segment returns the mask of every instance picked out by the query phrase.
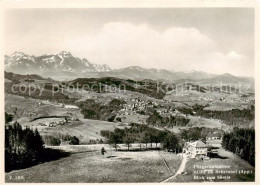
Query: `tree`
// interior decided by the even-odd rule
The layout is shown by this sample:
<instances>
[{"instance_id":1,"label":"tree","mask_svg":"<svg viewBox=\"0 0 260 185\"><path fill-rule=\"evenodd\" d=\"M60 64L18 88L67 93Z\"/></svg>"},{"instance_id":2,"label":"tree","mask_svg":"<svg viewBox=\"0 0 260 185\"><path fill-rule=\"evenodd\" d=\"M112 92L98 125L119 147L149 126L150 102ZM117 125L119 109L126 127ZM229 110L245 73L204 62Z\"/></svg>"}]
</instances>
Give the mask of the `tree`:
<instances>
[{"instance_id":1,"label":"tree","mask_svg":"<svg viewBox=\"0 0 260 185\"><path fill-rule=\"evenodd\" d=\"M5 161L5 170L8 171L19 168L23 168L35 163L40 160L41 160L41 155L44 148L43 145L44 144L39 133L37 129L34 131L27 127L24 130L18 122L16 122L12 125L9 125L5 127L5 156L6 154Z\"/></svg>"},{"instance_id":2,"label":"tree","mask_svg":"<svg viewBox=\"0 0 260 185\"><path fill-rule=\"evenodd\" d=\"M123 142L127 145L128 149L129 152L130 144L133 143L135 140L135 138L130 135L129 136L128 134L123 137Z\"/></svg>"},{"instance_id":3,"label":"tree","mask_svg":"<svg viewBox=\"0 0 260 185\"><path fill-rule=\"evenodd\" d=\"M55 146L59 146L61 143L60 139L53 137L52 137L50 141L50 145Z\"/></svg>"},{"instance_id":4,"label":"tree","mask_svg":"<svg viewBox=\"0 0 260 185\"><path fill-rule=\"evenodd\" d=\"M147 145L150 140L150 136L148 132L145 132L143 139L143 141L146 145L146 149L147 149Z\"/></svg>"},{"instance_id":5,"label":"tree","mask_svg":"<svg viewBox=\"0 0 260 185\"><path fill-rule=\"evenodd\" d=\"M160 142L164 141L167 136L169 133L169 131L165 130L164 131L160 131L157 137L158 137L158 141ZM157 146L157 145L156 144L156 146Z\"/></svg>"},{"instance_id":6,"label":"tree","mask_svg":"<svg viewBox=\"0 0 260 185\"><path fill-rule=\"evenodd\" d=\"M38 131L36 127L34 134L34 146L36 151L42 151L43 149L43 145L44 143L41 136Z\"/></svg>"},{"instance_id":7,"label":"tree","mask_svg":"<svg viewBox=\"0 0 260 185\"><path fill-rule=\"evenodd\" d=\"M13 115L9 114L5 112L5 124L6 124L12 121L13 119Z\"/></svg>"},{"instance_id":8,"label":"tree","mask_svg":"<svg viewBox=\"0 0 260 185\"><path fill-rule=\"evenodd\" d=\"M223 136L222 144L223 148L232 152L236 154L242 158L243 159L247 161L252 165L255 165L255 131L254 129L234 128L232 132L228 133L225 133Z\"/></svg>"},{"instance_id":9,"label":"tree","mask_svg":"<svg viewBox=\"0 0 260 185\"><path fill-rule=\"evenodd\" d=\"M158 143L162 143L166 141L166 137L168 140L165 146L170 149L171 147L177 150L175 151L179 151L178 150L181 146L177 137L173 133L173 135L170 139L171 132L166 130L159 130L155 128L152 128L146 125L134 123L130 123L129 125L130 127L131 128L127 127L123 129L116 128L113 132L105 130L102 130L101 133L102 136L108 138L108 143L113 144L116 149L118 143L125 143L127 146L129 151L131 143L133 143L137 141L140 143L140 150L141 148L141 143L145 143L146 145L146 150L147 148L147 144L150 143L152 149L152 143L156 143L156 148ZM174 141L173 143L171 142Z\"/></svg>"},{"instance_id":10,"label":"tree","mask_svg":"<svg viewBox=\"0 0 260 185\"><path fill-rule=\"evenodd\" d=\"M153 114L152 114L148 117L146 121L148 125L157 126L163 126L163 119L158 112L154 111Z\"/></svg>"},{"instance_id":11,"label":"tree","mask_svg":"<svg viewBox=\"0 0 260 185\"><path fill-rule=\"evenodd\" d=\"M163 147L169 151L173 151L177 152L180 148L179 141L177 137L172 133L168 133L166 137L165 138L162 143Z\"/></svg>"},{"instance_id":12,"label":"tree","mask_svg":"<svg viewBox=\"0 0 260 185\"><path fill-rule=\"evenodd\" d=\"M117 144L119 144L122 140L121 134L120 136L119 133L113 132L112 131L109 135L109 140L108 140L110 144L112 144L115 149L116 151L117 149Z\"/></svg>"},{"instance_id":13,"label":"tree","mask_svg":"<svg viewBox=\"0 0 260 185\"><path fill-rule=\"evenodd\" d=\"M151 145L151 149L152 148L152 144L154 141L154 133L151 131L148 132L149 141Z\"/></svg>"},{"instance_id":14,"label":"tree","mask_svg":"<svg viewBox=\"0 0 260 185\"><path fill-rule=\"evenodd\" d=\"M69 144L72 145L79 145L79 139L75 136L73 136L70 141Z\"/></svg>"}]
</instances>

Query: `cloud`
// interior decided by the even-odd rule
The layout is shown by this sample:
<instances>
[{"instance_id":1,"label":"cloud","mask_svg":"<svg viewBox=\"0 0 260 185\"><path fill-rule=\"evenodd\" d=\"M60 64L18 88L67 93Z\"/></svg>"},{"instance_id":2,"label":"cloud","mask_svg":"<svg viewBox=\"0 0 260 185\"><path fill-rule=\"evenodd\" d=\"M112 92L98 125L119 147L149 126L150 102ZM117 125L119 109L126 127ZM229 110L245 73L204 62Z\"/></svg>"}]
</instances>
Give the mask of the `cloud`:
<instances>
[{"instance_id":1,"label":"cloud","mask_svg":"<svg viewBox=\"0 0 260 185\"><path fill-rule=\"evenodd\" d=\"M245 56L235 53L237 52L232 51L228 53L227 56L232 59L239 60L241 60L245 58Z\"/></svg>"},{"instance_id":2,"label":"cloud","mask_svg":"<svg viewBox=\"0 0 260 185\"><path fill-rule=\"evenodd\" d=\"M69 40L66 44L68 48L77 48L77 52L82 53L91 61L95 63L106 64L110 65L113 68L118 68L135 65L138 65L143 67L168 69L178 71L200 70L215 73L224 73L229 72L233 74L239 74L250 75L253 70L253 66L247 66L247 57L241 55L233 51L226 53L222 53L218 47L217 41L215 41L203 34L198 29L191 27L171 27L161 32L157 31L145 24L139 25L121 22L109 22L97 33L93 35L89 35L81 36L75 39Z\"/></svg>"}]
</instances>

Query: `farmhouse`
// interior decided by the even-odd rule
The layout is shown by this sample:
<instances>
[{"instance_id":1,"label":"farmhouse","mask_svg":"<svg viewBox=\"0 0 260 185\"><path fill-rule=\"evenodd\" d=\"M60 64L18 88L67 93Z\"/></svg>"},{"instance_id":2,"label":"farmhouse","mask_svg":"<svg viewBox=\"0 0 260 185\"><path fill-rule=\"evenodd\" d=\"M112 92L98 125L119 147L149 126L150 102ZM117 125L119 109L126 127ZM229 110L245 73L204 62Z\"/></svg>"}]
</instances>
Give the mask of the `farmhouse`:
<instances>
[{"instance_id":1,"label":"farmhouse","mask_svg":"<svg viewBox=\"0 0 260 185\"><path fill-rule=\"evenodd\" d=\"M33 79L27 78L23 80L26 82L34 82L36 80Z\"/></svg>"},{"instance_id":2,"label":"farmhouse","mask_svg":"<svg viewBox=\"0 0 260 185\"><path fill-rule=\"evenodd\" d=\"M216 132L212 133L209 133L206 138L207 141L214 140L221 140L221 134Z\"/></svg>"},{"instance_id":3,"label":"farmhouse","mask_svg":"<svg viewBox=\"0 0 260 185\"><path fill-rule=\"evenodd\" d=\"M208 146L217 147L221 147L222 139L222 135L219 133L215 132L213 133L209 133L206 138L206 143Z\"/></svg>"},{"instance_id":4,"label":"farmhouse","mask_svg":"<svg viewBox=\"0 0 260 185\"><path fill-rule=\"evenodd\" d=\"M58 124L65 124L67 122L64 120L60 120L59 119Z\"/></svg>"},{"instance_id":5,"label":"farmhouse","mask_svg":"<svg viewBox=\"0 0 260 185\"><path fill-rule=\"evenodd\" d=\"M199 140L200 141L190 142L186 142L184 147L183 152L186 153L187 156L191 158L202 158L207 156L207 152L208 148L206 144Z\"/></svg>"},{"instance_id":6,"label":"farmhouse","mask_svg":"<svg viewBox=\"0 0 260 185\"><path fill-rule=\"evenodd\" d=\"M45 126L50 127L56 127L57 125L57 123L53 122L49 123L47 122L46 121Z\"/></svg>"}]
</instances>

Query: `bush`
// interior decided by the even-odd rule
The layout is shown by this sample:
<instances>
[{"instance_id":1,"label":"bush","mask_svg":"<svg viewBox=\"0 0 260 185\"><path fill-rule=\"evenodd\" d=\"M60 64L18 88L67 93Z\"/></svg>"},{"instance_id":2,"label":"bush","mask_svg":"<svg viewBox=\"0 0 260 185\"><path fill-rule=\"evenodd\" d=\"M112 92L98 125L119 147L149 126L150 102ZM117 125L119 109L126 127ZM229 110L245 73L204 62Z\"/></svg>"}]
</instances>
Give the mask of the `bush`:
<instances>
[{"instance_id":1,"label":"bush","mask_svg":"<svg viewBox=\"0 0 260 185\"><path fill-rule=\"evenodd\" d=\"M58 146L62 143L61 142L58 138L55 138L53 137L50 142L50 145L53 146Z\"/></svg>"},{"instance_id":2,"label":"bush","mask_svg":"<svg viewBox=\"0 0 260 185\"><path fill-rule=\"evenodd\" d=\"M71 139L69 144L72 145L79 145L79 139L75 136L74 135Z\"/></svg>"},{"instance_id":3,"label":"bush","mask_svg":"<svg viewBox=\"0 0 260 185\"><path fill-rule=\"evenodd\" d=\"M115 118L115 116L113 115L109 117L108 120L109 122L113 122Z\"/></svg>"},{"instance_id":4,"label":"bush","mask_svg":"<svg viewBox=\"0 0 260 185\"><path fill-rule=\"evenodd\" d=\"M52 146L58 146L62 143L60 142L63 141L67 142L67 144L74 145L78 145L80 141L79 140L76 136L72 136L67 134L65 135L63 134L57 133L53 135L47 135L43 137L45 138L43 138L46 144Z\"/></svg>"}]
</instances>

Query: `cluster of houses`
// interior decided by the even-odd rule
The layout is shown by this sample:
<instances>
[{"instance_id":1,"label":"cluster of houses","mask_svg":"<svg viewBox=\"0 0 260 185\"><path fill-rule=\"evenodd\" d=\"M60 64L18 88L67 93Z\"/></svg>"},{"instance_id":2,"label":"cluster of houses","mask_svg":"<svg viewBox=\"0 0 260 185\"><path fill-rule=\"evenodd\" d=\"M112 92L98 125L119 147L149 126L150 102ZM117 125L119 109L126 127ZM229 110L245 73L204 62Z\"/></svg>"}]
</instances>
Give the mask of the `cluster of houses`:
<instances>
[{"instance_id":1,"label":"cluster of houses","mask_svg":"<svg viewBox=\"0 0 260 185\"><path fill-rule=\"evenodd\" d=\"M221 144L222 138L221 134L217 132L212 132L214 133L209 133L206 138L206 143L205 143L200 140L195 141L191 142L186 142L183 148L183 153L185 153L187 157L191 158L204 159L208 158L208 151L209 147L221 147ZM214 144L210 143L213 141L214 141ZM216 143L218 144L215 144Z\"/></svg>"},{"instance_id":2,"label":"cluster of houses","mask_svg":"<svg viewBox=\"0 0 260 185\"><path fill-rule=\"evenodd\" d=\"M122 109L119 111L118 112L117 116L128 115L133 115L137 114L137 112L145 111L149 108L153 108L158 106L159 105L157 102L153 101L145 101L140 98L133 98L129 100L127 104L124 104ZM174 115L174 116L178 114L181 116L186 117L186 115L181 113L177 110L172 107L170 108L165 108L159 107L161 108L156 108L156 110L159 114ZM128 98L123 99L126 101L127 99Z\"/></svg>"},{"instance_id":3,"label":"cluster of houses","mask_svg":"<svg viewBox=\"0 0 260 185\"><path fill-rule=\"evenodd\" d=\"M132 98L128 104L124 104L124 105L120 112L123 114L121 115L131 115L139 111L145 111L148 107L152 107L153 106L155 102L152 102L150 105L149 103L138 98Z\"/></svg>"},{"instance_id":4,"label":"cluster of houses","mask_svg":"<svg viewBox=\"0 0 260 185\"><path fill-rule=\"evenodd\" d=\"M240 98L242 97L224 97L220 98L216 97L201 97L201 96L197 99L200 100L204 100L212 103L225 102L250 102L254 100L254 97Z\"/></svg>"},{"instance_id":5,"label":"cluster of houses","mask_svg":"<svg viewBox=\"0 0 260 185\"><path fill-rule=\"evenodd\" d=\"M71 121L79 121L79 119L77 118L71 118L69 117L65 119L61 119L57 121L50 122L46 122L42 125L49 127L56 127L58 125L63 125L70 122Z\"/></svg>"},{"instance_id":6,"label":"cluster of houses","mask_svg":"<svg viewBox=\"0 0 260 185\"><path fill-rule=\"evenodd\" d=\"M34 82L36 80L33 79L28 78L24 79L24 82Z\"/></svg>"},{"instance_id":7,"label":"cluster of houses","mask_svg":"<svg viewBox=\"0 0 260 185\"><path fill-rule=\"evenodd\" d=\"M213 98L209 97L199 97L198 100L203 100L211 102L213 101Z\"/></svg>"},{"instance_id":8,"label":"cluster of houses","mask_svg":"<svg viewBox=\"0 0 260 185\"><path fill-rule=\"evenodd\" d=\"M65 119L61 119L61 120L50 122L45 122L44 125L48 127L56 127L58 125L63 125L67 122L66 121Z\"/></svg>"}]
</instances>

